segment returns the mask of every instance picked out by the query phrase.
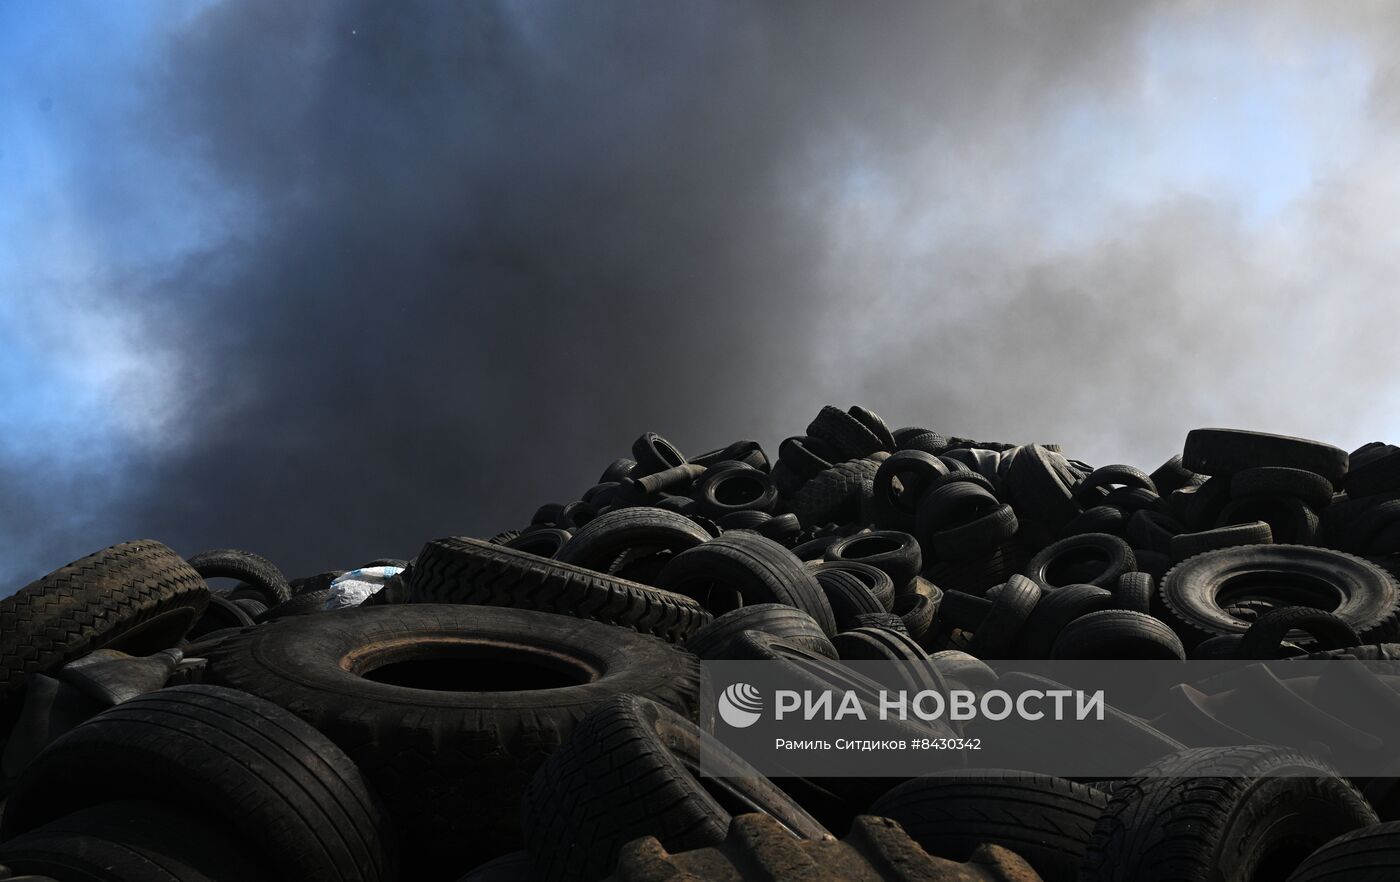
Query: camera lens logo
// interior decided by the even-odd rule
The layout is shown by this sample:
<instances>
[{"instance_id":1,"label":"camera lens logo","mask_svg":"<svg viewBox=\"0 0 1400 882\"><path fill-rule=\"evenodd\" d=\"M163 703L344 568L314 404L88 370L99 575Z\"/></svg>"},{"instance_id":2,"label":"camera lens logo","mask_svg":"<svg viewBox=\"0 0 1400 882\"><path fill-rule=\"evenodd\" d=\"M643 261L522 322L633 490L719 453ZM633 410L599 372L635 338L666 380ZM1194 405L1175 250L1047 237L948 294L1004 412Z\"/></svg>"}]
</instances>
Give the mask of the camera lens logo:
<instances>
[{"instance_id":1,"label":"camera lens logo","mask_svg":"<svg viewBox=\"0 0 1400 882\"><path fill-rule=\"evenodd\" d=\"M718 709L721 717L729 726L737 728L747 728L759 720L762 708L762 698L758 689L746 683L736 683L727 687L718 700Z\"/></svg>"}]
</instances>

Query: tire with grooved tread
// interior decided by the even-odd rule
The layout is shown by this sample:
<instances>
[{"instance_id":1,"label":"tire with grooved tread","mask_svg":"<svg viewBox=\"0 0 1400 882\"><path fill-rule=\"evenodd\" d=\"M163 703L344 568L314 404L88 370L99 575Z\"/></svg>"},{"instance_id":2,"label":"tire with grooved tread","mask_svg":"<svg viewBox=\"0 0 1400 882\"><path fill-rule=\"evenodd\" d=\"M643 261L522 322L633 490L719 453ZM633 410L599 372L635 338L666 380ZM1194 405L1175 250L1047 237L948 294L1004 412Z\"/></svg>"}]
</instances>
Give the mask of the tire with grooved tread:
<instances>
[{"instance_id":1,"label":"tire with grooved tread","mask_svg":"<svg viewBox=\"0 0 1400 882\"><path fill-rule=\"evenodd\" d=\"M502 607L422 604L352 609L321 616L294 619L231 637L209 653L205 681L248 691L283 706L322 731L354 760L381 795L404 843L405 874L446 875L521 846L518 801L534 772L591 710L620 693L655 699L688 717L695 717L700 663L692 654L655 638L580 618ZM488 691L470 691L475 682L463 678L477 678Z\"/></svg>"},{"instance_id":2,"label":"tire with grooved tread","mask_svg":"<svg viewBox=\"0 0 1400 882\"><path fill-rule=\"evenodd\" d=\"M1227 882L1284 878L1308 853L1343 833L1377 823L1376 815L1359 792L1327 764L1290 748L1266 746L1191 749L1152 763L1116 788L1096 826L1080 872L1080 882Z\"/></svg>"},{"instance_id":3,"label":"tire with grooved tread","mask_svg":"<svg viewBox=\"0 0 1400 882\"><path fill-rule=\"evenodd\" d=\"M1105 609L1079 617L1066 625L1055 640L1050 655L1051 659L1168 660L1185 660L1186 650L1176 633L1165 623L1148 614L1127 610Z\"/></svg>"},{"instance_id":4,"label":"tire with grooved tread","mask_svg":"<svg viewBox=\"0 0 1400 882\"><path fill-rule=\"evenodd\" d=\"M202 614L211 596L202 577L171 549L153 540L135 540L111 546L72 562L0 600L0 705L22 688L27 674L50 672L95 649L108 647L143 656L175 645Z\"/></svg>"},{"instance_id":5,"label":"tire with grooved tread","mask_svg":"<svg viewBox=\"0 0 1400 882\"><path fill-rule=\"evenodd\" d=\"M768 633L832 659L838 658L836 652L816 621L804 611L783 604L769 603L741 607L719 616L695 632L684 645L686 649L702 659L723 659L725 646L742 632L750 630Z\"/></svg>"},{"instance_id":6,"label":"tire with grooved tread","mask_svg":"<svg viewBox=\"0 0 1400 882\"><path fill-rule=\"evenodd\" d=\"M1388 822L1347 832L1328 842L1308 857L1288 878L1287 882L1391 882L1400 877L1400 822Z\"/></svg>"},{"instance_id":7,"label":"tire with grooved tread","mask_svg":"<svg viewBox=\"0 0 1400 882\"><path fill-rule=\"evenodd\" d=\"M190 566L204 578L234 578L261 590L266 596L265 601L270 608L290 598L291 591L286 577L275 564L259 555L239 549L211 549L196 554L186 559Z\"/></svg>"},{"instance_id":8,"label":"tire with grooved tread","mask_svg":"<svg viewBox=\"0 0 1400 882\"><path fill-rule=\"evenodd\" d=\"M284 881L391 880L397 878L396 851L384 810L355 764L323 735L276 704L237 690L205 685L173 687L140 696L102 712L54 741L26 768L5 806L0 832L7 842L81 809L118 799L152 800L204 810L244 842L252 842Z\"/></svg>"},{"instance_id":9,"label":"tire with grooved tread","mask_svg":"<svg viewBox=\"0 0 1400 882\"><path fill-rule=\"evenodd\" d=\"M597 517L576 531L552 557L559 562L600 572L608 572L610 566L624 551L639 546L677 553L708 540L709 534L684 515L656 508L639 506L615 510Z\"/></svg>"},{"instance_id":10,"label":"tire with grooved tread","mask_svg":"<svg viewBox=\"0 0 1400 882\"><path fill-rule=\"evenodd\" d=\"M457 603L512 607L574 616L629 628L674 642L682 641L712 617L696 601L661 589L473 539L456 537L430 541L419 554L409 589L412 603Z\"/></svg>"},{"instance_id":11,"label":"tire with grooved tread","mask_svg":"<svg viewBox=\"0 0 1400 882\"><path fill-rule=\"evenodd\" d=\"M807 435L817 438L831 446L839 456L849 459L857 459L887 448L879 437L857 418L830 405L824 406L807 428Z\"/></svg>"},{"instance_id":12,"label":"tire with grooved tread","mask_svg":"<svg viewBox=\"0 0 1400 882\"><path fill-rule=\"evenodd\" d=\"M544 882L588 882L609 874L623 845L643 836L655 836L668 850L679 851L721 844L733 814L759 811L773 816L800 838L827 839L831 835L791 798L691 722L649 700L622 695L595 709L537 772L525 794L522 807L525 837L537 877ZM697 779L702 750L709 773L726 764L734 774L723 777L726 806Z\"/></svg>"},{"instance_id":13,"label":"tire with grooved tread","mask_svg":"<svg viewBox=\"0 0 1400 882\"><path fill-rule=\"evenodd\" d=\"M873 495L874 478L881 464L880 460L865 458L840 462L805 482L790 500L790 509L804 526L809 527L829 523L853 520L857 517L867 482Z\"/></svg>"},{"instance_id":14,"label":"tire with grooved tread","mask_svg":"<svg viewBox=\"0 0 1400 882\"><path fill-rule=\"evenodd\" d=\"M988 842L1008 848L1027 860L1046 882L1073 882L1096 823L1108 801L1107 795L1089 786L1046 775L1000 770L970 770L953 775L914 778L897 786L874 802L868 813L896 820L929 854L965 862L981 843Z\"/></svg>"}]
</instances>

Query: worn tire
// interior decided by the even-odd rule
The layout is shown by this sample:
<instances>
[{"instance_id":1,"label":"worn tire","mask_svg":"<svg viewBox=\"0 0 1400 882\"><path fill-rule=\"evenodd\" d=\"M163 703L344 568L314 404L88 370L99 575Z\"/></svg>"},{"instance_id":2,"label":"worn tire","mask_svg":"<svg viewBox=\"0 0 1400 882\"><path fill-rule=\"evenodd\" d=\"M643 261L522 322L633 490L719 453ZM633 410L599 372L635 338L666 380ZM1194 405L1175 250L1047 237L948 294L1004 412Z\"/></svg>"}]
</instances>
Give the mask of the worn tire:
<instances>
[{"instance_id":1,"label":"worn tire","mask_svg":"<svg viewBox=\"0 0 1400 882\"><path fill-rule=\"evenodd\" d=\"M857 578L878 601L885 612L892 608L897 588L887 572L860 561L840 560L825 560L811 569L814 575L833 570L847 573Z\"/></svg>"},{"instance_id":2,"label":"worn tire","mask_svg":"<svg viewBox=\"0 0 1400 882\"><path fill-rule=\"evenodd\" d=\"M213 549L198 553L187 559L188 564L205 579L224 577L237 579L250 586L258 589L264 594L266 603L270 608L290 598L291 592L287 579L277 566L265 558L251 552L235 549Z\"/></svg>"},{"instance_id":3,"label":"worn tire","mask_svg":"<svg viewBox=\"0 0 1400 882\"><path fill-rule=\"evenodd\" d=\"M881 464L873 479L871 507L872 519L876 526L888 529L912 530L919 499L933 480L948 474L948 468L934 455L920 450L902 450L893 454ZM898 490L894 484L898 480Z\"/></svg>"},{"instance_id":4,"label":"worn tire","mask_svg":"<svg viewBox=\"0 0 1400 882\"><path fill-rule=\"evenodd\" d=\"M1001 587L986 614L975 628L969 651L980 659L1009 659L1014 657L1013 649L1025 625L1043 593L1041 587L1031 579L1021 576L1013 576Z\"/></svg>"},{"instance_id":5,"label":"worn tire","mask_svg":"<svg viewBox=\"0 0 1400 882\"><path fill-rule=\"evenodd\" d=\"M1103 588L1111 588L1122 574L1136 570L1136 561L1131 549L1123 539L1109 534L1095 534L1091 533L1067 537L1047 546L1033 557L1023 573L1044 588L1052 590L1066 584L1089 584ZM1076 564L1103 561L1103 566L1090 578L1068 578L1076 574L1064 572Z\"/></svg>"},{"instance_id":6,"label":"worn tire","mask_svg":"<svg viewBox=\"0 0 1400 882\"><path fill-rule=\"evenodd\" d=\"M734 773L713 782L728 793L729 803L773 816L799 838L826 839L831 835L792 799L692 722L646 699L628 695L611 699L590 713L535 775L522 803L523 827L537 877L545 882L591 882L610 873L624 844L651 835L670 851L681 851L723 843L731 818L730 811L698 781L702 750L711 773L723 763Z\"/></svg>"},{"instance_id":7,"label":"worn tire","mask_svg":"<svg viewBox=\"0 0 1400 882\"><path fill-rule=\"evenodd\" d=\"M561 563L605 573L624 551L638 547L676 553L708 541L710 535L685 515L652 507L632 507L611 511L596 518L580 529L559 549L553 558Z\"/></svg>"},{"instance_id":8,"label":"worn tire","mask_svg":"<svg viewBox=\"0 0 1400 882\"><path fill-rule=\"evenodd\" d=\"M7 802L0 830L5 840L35 830L77 810L117 799L153 800L208 811L223 827L256 846L285 881L391 880L397 877L396 851L383 810L358 768L324 736L275 704L235 690L201 685L169 688L132 699L95 716L52 743L26 769Z\"/></svg>"},{"instance_id":9,"label":"worn tire","mask_svg":"<svg viewBox=\"0 0 1400 882\"><path fill-rule=\"evenodd\" d=\"M1288 878L1287 882L1391 882L1400 877L1400 822L1387 822L1354 830L1333 839L1311 854Z\"/></svg>"},{"instance_id":10,"label":"worn tire","mask_svg":"<svg viewBox=\"0 0 1400 882\"><path fill-rule=\"evenodd\" d=\"M1060 633L1054 642L1049 658L1063 660L1103 659L1108 660L1186 660L1186 650L1176 633L1165 623L1147 614L1128 610L1106 609L1082 616L1069 623Z\"/></svg>"},{"instance_id":11,"label":"worn tire","mask_svg":"<svg viewBox=\"0 0 1400 882\"><path fill-rule=\"evenodd\" d=\"M1363 641L1350 625L1335 615L1318 609L1297 606L1276 608L1261 615L1245 632L1238 646L1236 659L1277 659L1280 646L1285 640L1307 647L1311 651L1328 651L1361 645ZM1297 630L1314 639L1305 642L1292 633Z\"/></svg>"},{"instance_id":12,"label":"worn tire","mask_svg":"<svg viewBox=\"0 0 1400 882\"><path fill-rule=\"evenodd\" d=\"M1022 628L1017 643L1017 657L1027 659L1048 659L1059 635L1073 621L1091 613L1120 607L1116 599L1108 590L1091 585L1080 584L1065 586L1042 594Z\"/></svg>"},{"instance_id":13,"label":"worn tire","mask_svg":"<svg viewBox=\"0 0 1400 882\"><path fill-rule=\"evenodd\" d=\"M888 574L896 592L903 590L918 574L922 568L922 555L919 543L908 533L889 530L862 533L841 539L828 548L825 554L826 561L856 561L876 568Z\"/></svg>"},{"instance_id":14,"label":"worn tire","mask_svg":"<svg viewBox=\"0 0 1400 882\"><path fill-rule=\"evenodd\" d=\"M1192 430L1187 436L1182 456L1182 464L1192 471L1210 475L1232 474L1256 467L1272 467L1293 468L1316 473L1326 478L1335 485L1341 482L1348 469L1348 453L1333 446L1301 438L1240 430L1209 428Z\"/></svg>"},{"instance_id":15,"label":"worn tire","mask_svg":"<svg viewBox=\"0 0 1400 882\"><path fill-rule=\"evenodd\" d=\"M854 416L830 405L824 406L807 428L807 435L818 438L832 447L841 458L848 459L858 459L879 451L889 449L878 435Z\"/></svg>"},{"instance_id":16,"label":"worn tire","mask_svg":"<svg viewBox=\"0 0 1400 882\"><path fill-rule=\"evenodd\" d=\"M770 634L831 659L839 657L816 620L803 611L784 604L768 603L741 607L719 616L696 631L685 644L685 648L701 659L716 660L725 658L725 650L731 641L745 631L756 631Z\"/></svg>"},{"instance_id":17,"label":"worn tire","mask_svg":"<svg viewBox=\"0 0 1400 882\"><path fill-rule=\"evenodd\" d=\"M698 689L698 662L691 654L657 639L588 620L533 611L488 606L414 605L350 610L258 628L224 641L210 653L206 681L242 689L284 706L316 727L349 754L380 792L417 873L455 871L521 846L517 801L535 770L567 737L580 718L613 696L628 693L655 699L692 718ZM477 678L492 691L467 691L474 683L466 678Z\"/></svg>"},{"instance_id":18,"label":"worn tire","mask_svg":"<svg viewBox=\"0 0 1400 882\"><path fill-rule=\"evenodd\" d=\"M429 541L418 556L409 590L412 603L452 603L510 607L575 616L633 629L674 642L683 641L711 617L696 601L661 589L473 539L458 537ZM580 530L580 534L605 518L601 517ZM704 531L692 525L697 535Z\"/></svg>"},{"instance_id":19,"label":"worn tire","mask_svg":"<svg viewBox=\"0 0 1400 882\"><path fill-rule=\"evenodd\" d=\"M1243 546L1269 545L1273 543L1273 534L1270 525L1262 520L1246 523L1229 525L1190 533L1181 533L1171 537L1169 548L1169 555L1173 563L1178 563L1196 555L1212 551Z\"/></svg>"},{"instance_id":20,"label":"worn tire","mask_svg":"<svg viewBox=\"0 0 1400 882\"><path fill-rule=\"evenodd\" d=\"M0 601L0 705L22 689L27 674L50 672L95 649L112 648L141 656L174 646L203 612L211 596L202 577L171 549L154 540L136 540L115 545L63 566Z\"/></svg>"}]
</instances>

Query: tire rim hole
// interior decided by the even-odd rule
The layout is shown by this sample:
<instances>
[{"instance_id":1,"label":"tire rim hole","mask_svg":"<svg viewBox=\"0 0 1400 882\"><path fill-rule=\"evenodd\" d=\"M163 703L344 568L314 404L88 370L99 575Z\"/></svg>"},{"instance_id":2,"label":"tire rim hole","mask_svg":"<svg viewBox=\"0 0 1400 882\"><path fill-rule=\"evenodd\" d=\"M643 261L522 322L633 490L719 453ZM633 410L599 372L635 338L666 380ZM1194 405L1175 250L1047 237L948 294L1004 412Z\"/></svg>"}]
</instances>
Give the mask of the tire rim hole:
<instances>
[{"instance_id":1,"label":"tire rim hole","mask_svg":"<svg viewBox=\"0 0 1400 882\"><path fill-rule=\"evenodd\" d=\"M1303 606L1334 613L1345 601L1345 595L1334 585L1322 579L1295 572L1257 572L1238 575L1224 581L1216 592L1216 604L1223 608L1237 605L1247 601L1262 601L1278 606Z\"/></svg>"},{"instance_id":2,"label":"tire rim hole","mask_svg":"<svg viewBox=\"0 0 1400 882\"><path fill-rule=\"evenodd\" d=\"M874 557L896 552L902 548L903 544L887 536L874 535L861 538L847 544L841 549L841 556L846 559L852 559L856 560Z\"/></svg>"},{"instance_id":3,"label":"tire rim hole","mask_svg":"<svg viewBox=\"0 0 1400 882\"><path fill-rule=\"evenodd\" d=\"M1085 580L1080 579L1084 572L1090 570L1101 573L1107 570L1110 564L1110 558L1106 552L1096 547L1082 546L1069 549L1057 556L1045 568L1045 579L1050 585L1059 586Z\"/></svg>"},{"instance_id":4,"label":"tire rim hole","mask_svg":"<svg viewBox=\"0 0 1400 882\"><path fill-rule=\"evenodd\" d=\"M512 644L452 640L448 641L421 641L387 649L358 659L351 671L364 679L391 686L439 692L518 692L572 687L597 680L598 673L579 661L540 649Z\"/></svg>"},{"instance_id":5,"label":"tire rim hole","mask_svg":"<svg viewBox=\"0 0 1400 882\"><path fill-rule=\"evenodd\" d=\"M766 489L761 480L751 476L739 474L727 477L717 482L714 491L715 500L720 504L726 506L742 506L754 503L762 497Z\"/></svg>"}]
</instances>

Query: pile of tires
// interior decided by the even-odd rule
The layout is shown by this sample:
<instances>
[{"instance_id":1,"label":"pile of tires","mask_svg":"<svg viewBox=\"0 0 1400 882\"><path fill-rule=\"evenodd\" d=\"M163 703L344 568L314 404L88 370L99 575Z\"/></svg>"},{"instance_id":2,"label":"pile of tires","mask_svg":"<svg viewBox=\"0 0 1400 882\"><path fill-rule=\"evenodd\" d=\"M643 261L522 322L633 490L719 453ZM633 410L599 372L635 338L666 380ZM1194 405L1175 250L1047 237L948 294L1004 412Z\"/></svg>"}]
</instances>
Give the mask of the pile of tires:
<instances>
[{"instance_id":1,"label":"pile of tires","mask_svg":"<svg viewBox=\"0 0 1400 882\"><path fill-rule=\"evenodd\" d=\"M773 457L747 439L693 457L650 431L577 497L541 506L527 524L489 537L428 540L413 560L382 559L292 580L254 553L220 548L183 558L157 541L132 541L93 553L0 600L0 726L4 730L0 867L14 879L165 880L1037 879L1052 880L1383 879L1400 863L1400 804L1385 781L1350 781L1309 753L1274 746L1219 746L1206 737L1213 695L1188 695L1147 719L1118 712L1141 773L1116 781L1079 781L1012 770L957 767L912 779L764 778L704 729L698 709L702 660L801 661L802 676L860 685L847 661L911 661L909 688L986 690L1027 674L997 674L988 660L1400 658L1400 448L1374 443L1352 453L1305 439L1223 429L1191 431L1180 454L1150 472L1124 465L1086 466L1052 445L981 442L913 426L892 430L869 409L826 407ZM372 565L395 575L357 608L335 609L344 580ZM723 779L698 774L701 753L730 766Z\"/></svg>"}]
</instances>

